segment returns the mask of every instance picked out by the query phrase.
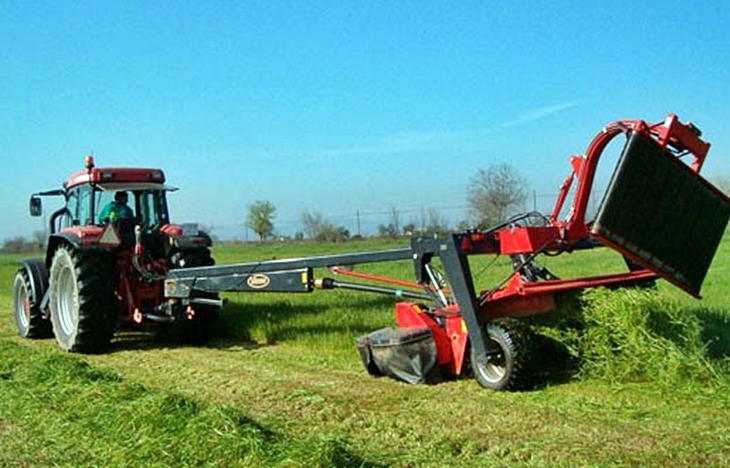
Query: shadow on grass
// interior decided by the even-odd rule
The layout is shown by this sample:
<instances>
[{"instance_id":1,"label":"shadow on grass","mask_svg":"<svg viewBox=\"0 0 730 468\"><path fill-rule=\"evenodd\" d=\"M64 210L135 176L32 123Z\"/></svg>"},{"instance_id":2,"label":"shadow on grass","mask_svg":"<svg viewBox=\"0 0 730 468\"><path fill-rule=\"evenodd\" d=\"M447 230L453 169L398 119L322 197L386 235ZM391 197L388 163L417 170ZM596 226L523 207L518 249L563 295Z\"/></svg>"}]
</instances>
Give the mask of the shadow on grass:
<instances>
[{"instance_id":1,"label":"shadow on grass","mask_svg":"<svg viewBox=\"0 0 730 468\"><path fill-rule=\"evenodd\" d=\"M701 340L706 343L708 356L711 360L721 360L726 358L730 358L730 313L723 313L716 311L702 308L694 311L700 321L701 327Z\"/></svg>"},{"instance_id":2,"label":"shadow on grass","mask_svg":"<svg viewBox=\"0 0 730 468\"><path fill-rule=\"evenodd\" d=\"M527 390L538 390L549 386L565 384L574 380L580 370L580 359L570 353L567 347L559 341L551 337L537 333L532 336L533 342L532 346L533 352L533 357L531 363L531 384Z\"/></svg>"},{"instance_id":3,"label":"shadow on grass","mask_svg":"<svg viewBox=\"0 0 730 468\"><path fill-rule=\"evenodd\" d=\"M277 301L263 304L228 303L221 317L219 330L221 338L252 340L251 330L257 329L265 335L266 344L273 344L295 338L298 334L315 335L324 335L341 334L346 337L355 334L365 334L373 331L373 327L367 324L368 320L353 320L345 319L339 320L336 313L338 306L317 304L294 304L287 301ZM356 305L363 315L389 307L394 307L394 300L383 297L365 297L357 300ZM297 318L302 316L315 317L314 323L304 324Z\"/></svg>"},{"instance_id":4,"label":"shadow on grass","mask_svg":"<svg viewBox=\"0 0 730 468\"><path fill-rule=\"evenodd\" d=\"M336 315L337 305L310 304L294 303L285 300L275 299L270 302L262 303L250 303L231 301L225 306L213 328L210 338L202 344L194 344L181 342L172 327L151 324L141 328L130 326L123 327L116 331L110 352L133 350L176 348L193 346L220 349L254 349L294 339L299 335L327 335L358 336L373 331L375 327L367 324L368 320L338 320ZM363 315L394 306L394 299L384 296L356 298L356 305ZM314 323L304 324L297 318L303 316L315 317ZM253 339L252 330L256 330L258 335L264 335L264 341Z\"/></svg>"},{"instance_id":5,"label":"shadow on grass","mask_svg":"<svg viewBox=\"0 0 730 468\"><path fill-rule=\"evenodd\" d=\"M699 325L699 341L706 346L707 357L711 360L720 360L730 357L730 316L727 312L703 308L691 308L683 311L683 315L688 317L695 316ZM649 310L648 325L652 332L674 343L680 347L684 346L688 338L688 321L680 321L674 320L668 315L659 310Z\"/></svg>"}]
</instances>

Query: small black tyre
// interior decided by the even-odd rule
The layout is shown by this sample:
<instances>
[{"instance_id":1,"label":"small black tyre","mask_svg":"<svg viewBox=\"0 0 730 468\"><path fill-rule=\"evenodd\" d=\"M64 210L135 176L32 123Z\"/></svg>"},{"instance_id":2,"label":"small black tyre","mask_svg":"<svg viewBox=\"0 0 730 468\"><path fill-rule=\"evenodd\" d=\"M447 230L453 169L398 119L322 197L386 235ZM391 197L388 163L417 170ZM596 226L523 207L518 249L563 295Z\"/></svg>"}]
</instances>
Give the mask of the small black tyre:
<instances>
[{"instance_id":1,"label":"small black tyre","mask_svg":"<svg viewBox=\"0 0 730 468\"><path fill-rule=\"evenodd\" d=\"M101 252L83 252L63 245L55 252L50 271L49 290L49 306L54 335L60 347L67 351L83 353L102 353L108 350L114 333L117 311L114 293L114 258Z\"/></svg>"},{"instance_id":2,"label":"small black tyre","mask_svg":"<svg viewBox=\"0 0 730 468\"><path fill-rule=\"evenodd\" d=\"M483 364L478 363L472 347L471 360L473 374L480 385L488 389L500 391L514 391L524 389L529 382L529 365L532 354L531 350L532 346L531 333L528 327L515 319L509 318L501 318L489 322L485 327L486 335L487 362Z\"/></svg>"},{"instance_id":3,"label":"small black tyre","mask_svg":"<svg viewBox=\"0 0 730 468\"><path fill-rule=\"evenodd\" d=\"M44 315L40 307L42 297L36 297L42 292L33 287L30 276L26 268L20 268L15 275L13 285L13 307L15 320L19 335L24 338L36 339L45 338L53 337L51 323Z\"/></svg>"},{"instance_id":4,"label":"small black tyre","mask_svg":"<svg viewBox=\"0 0 730 468\"><path fill-rule=\"evenodd\" d=\"M191 294L191 299L197 299L213 301L209 304L193 304L190 310L181 310L176 319L175 334L179 342L184 344L203 345L209 341L215 334L216 325L220 314L220 306L212 304L220 300L219 294L211 292L196 291ZM216 264L208 248L179 251L172 256L173 265L177 268L190 268L212 266Z\"/></svg>"},{"instance_id":5,"label":"small black tyre","mask_svg":"<svg viewBox=\"0 0 730 468\"><path fill-rule=\"evenodd\" d=\"M214 305L196 305L193 311L186 311L183 317L180 317L178 321L177 333L178 341L183 344L198 345L204 345L214 337L217 323L220 313L220 308ZM194 298L207 299L218 301L219 299L218 295L213 293L197 293Z\"/></svg>"}]
</instances>

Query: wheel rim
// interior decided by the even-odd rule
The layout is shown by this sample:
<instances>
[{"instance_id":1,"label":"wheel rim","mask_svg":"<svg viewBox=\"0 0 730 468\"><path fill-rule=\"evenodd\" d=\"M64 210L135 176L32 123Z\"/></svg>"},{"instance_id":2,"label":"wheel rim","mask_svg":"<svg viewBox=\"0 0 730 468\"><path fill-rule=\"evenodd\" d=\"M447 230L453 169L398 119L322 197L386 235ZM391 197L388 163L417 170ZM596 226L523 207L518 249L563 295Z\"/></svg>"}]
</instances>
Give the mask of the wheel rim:
<instances>
[{"instance_id":1,"label":"wheel rim","mask_svg":"<svg viewBox=\"0 0 730 468\"><path fill-rule=\"evenodd\" d=\"M30 321L30 304L27 287L22 278L16 276L16 283L14 288L15 292L14 302L15 306L15 315L19 325L24 329L29 327Z\"/></svg>"},{"instance_id":2,"label":"wheel rim","mask_svg":"<svg viewBox=\"0 0 730 468\"><path fill-rule=\"evenodd\" d=\"M485 380L496 383L502 380L507 372L505 353L501 346L496 342L492 340L492 345L496 348L495 351L487 354L487 362L485 365L479 366L479 370Z\"/></svg>"},{"instance_id":3,"label":"wheel rim","mask_svg":"<svg viewBox=\"0 0 730 468\"><path fill-rule=\"evenodd\" d=\"M58 321L62 330L65 335L71 335L75 332L78 322L78 301L77 286L74 274L70 267L66 266L59 274L57 282L57 289L58 293L56 307L58 314Z\"/></svg>"}]
</instances>

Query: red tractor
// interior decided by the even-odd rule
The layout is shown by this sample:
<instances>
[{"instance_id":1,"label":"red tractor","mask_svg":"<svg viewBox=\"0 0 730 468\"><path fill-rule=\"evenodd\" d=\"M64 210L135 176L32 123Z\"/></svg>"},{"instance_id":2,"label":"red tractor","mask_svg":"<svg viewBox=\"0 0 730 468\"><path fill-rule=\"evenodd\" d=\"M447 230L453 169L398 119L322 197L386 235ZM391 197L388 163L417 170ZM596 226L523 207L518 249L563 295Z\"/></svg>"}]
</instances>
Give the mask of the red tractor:
<instances>
[{"instance_id":1,"label":"red tractor","mask_svg":"<svg viewBox=\"0 0 730 468\"><path fill-rule=\"evenodd\" d=\"M93 156L86 157L85 169L71 176L60 189L37 193L30 197L31 216L40 216L42 212L41 196L63 196L65 205L50 215L50 235L45 258L26 259L14 278L13 308L19 334L27 338L44 338L53 335L63 350L86 353L99 353L108 350L119 320L137 326L150 323L168 324L183 340L197 342L206 340L221 308L221 302L217 294L200 292L184 300L164 298L164 280L169 269L214 265L210 254L211 238L196 225L176 225L169 222L166 193L175 189L166 185L163 170L148 168L95 168ZM129 201L128 208L118 209L126 197Z\"/></svg>"}]
</instances>

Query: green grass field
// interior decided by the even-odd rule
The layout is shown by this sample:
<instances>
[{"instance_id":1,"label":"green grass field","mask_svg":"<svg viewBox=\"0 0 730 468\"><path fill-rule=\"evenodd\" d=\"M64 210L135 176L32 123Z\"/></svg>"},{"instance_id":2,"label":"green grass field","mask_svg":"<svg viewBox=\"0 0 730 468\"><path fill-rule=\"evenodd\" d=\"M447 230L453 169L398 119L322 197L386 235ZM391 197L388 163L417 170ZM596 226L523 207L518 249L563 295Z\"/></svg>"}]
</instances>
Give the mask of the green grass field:
<instances>
[{"instance_id":1,"label":"green grass field","mask_svg":"<svg viewBox=\"0 0 730 468\"><path fill-rule=\"evenodd\" d=\"M321 291L311 294L230 294L215 340L205 347L183 347L140 333L117 333L111 353L87 357L60 352L53 340L29 341L17 337L11 310L12 279L19 256L0 257L0 466L572 466L730 466L730 300L725 283L730 276L730 236L726 236L703 286L700 302L662 281L655 292L600 292L583 296L579 310L573 301L535 326L564 345L580 362L574 367L558 366L534 391L503 393L484 390L471 378L427 386L411 386L388 379L370 377L363 368L354 345L355 337L394 323L392 298L347 291ZM281 244L215 248L214 254L220 263L397 247L407 244L364 241L334 245ZM605 249L550 258L542 262L561 277L580 276L621 270L621 260ZM472 263L478 285L486 289L500 283L507 271L507 260L488 257ZM362 266L363 270L411 280L410 262ZM565 317L582 322L583 331L554 325Z\"/></svg>"}]
</instances>

